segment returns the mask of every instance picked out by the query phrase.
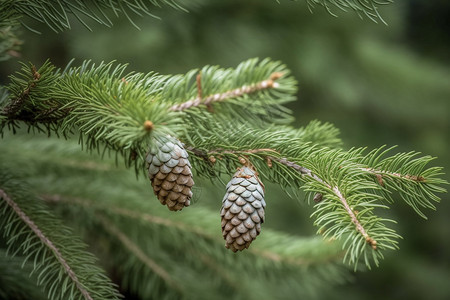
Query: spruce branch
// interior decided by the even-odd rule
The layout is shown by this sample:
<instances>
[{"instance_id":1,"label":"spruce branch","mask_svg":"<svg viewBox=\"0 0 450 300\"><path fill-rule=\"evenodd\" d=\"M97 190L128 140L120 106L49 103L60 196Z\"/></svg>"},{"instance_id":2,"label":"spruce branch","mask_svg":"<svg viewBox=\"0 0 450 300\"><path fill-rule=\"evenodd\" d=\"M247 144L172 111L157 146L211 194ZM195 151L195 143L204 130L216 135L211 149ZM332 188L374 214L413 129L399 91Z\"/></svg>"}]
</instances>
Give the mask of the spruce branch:
<instances>
[{"instance_id":1,"label":"spruce branch","mask_svg":"<svg viewBox=\"0 0 450 300\"><path fill-rule=\"evenodd\" d=\"M435 206L432 202L439 202L440 198L436 196L436 193L444 193L447 191L441 186L449 183L439 177L443 175L441 167L434 167L426 168L435 158L428 156L417 157L421 154L413 151L405 153L397 153L388 157L389 152L394 148L381 147L372 151L365 155L361 152L365 149L359 149L361 156L358 162L362 164L361 170L373 175L379 185L383 187L383 195L388 201L393 202L392 191L397 192L404 201L415 210L417 214L426 219L422 209L426 208L436 210Z\"/></svg>"},{"instance_id":2,"label":"spruce branch","mask_svg":"<svg viewBox=\"0 0 450 300\"><path fill-rule=\"evenodd\" d=\"M32 273L36 273L37 284L43 287L50 299L73 298L82 297L86 299L94 299L98 297L106 299L118 299L119 295L100 269L94 265L92 256L84 251L84 244L67 234L67 228L62 227L43 206L39 205L36 200L19 186L19 181L3 170L0 174L1 183L0 190L0 205L2 216L0 223L0 227L8 247L8 255L14 256L18 254L24 255L24 265L29 259L34 261Z\"/></svg>"},{"instance_id":3,"label":"spruce branch","mask_svg":"<svg viewBox=\"0 0 450 300\"><path fill-rule=\"evenodd\" d=\"M379 6L386 5L393 3L393 0L306 0L308 7L311 12L317 5L321 6L326 9L327 12L333 16L337 17L338 16L331 11L330 5L334 6L343 11L352 10L358 14L361 18L363 14L371 20L377 24L377 19L386 25L386 23L381 16L378 10Z\"/></svg>"},{"instance_id":4,"label":"spruce branch","mask_svg":"<svg viewBox=\"0 0 450 300\"><path fill-rule=\"evenodd\" d=\"M25 98L29 97L30 92L34 88L41 77L41 76L37 71L35 66L31 65L30 67L32 75L32 79L28 82L27 86L24 90L20 92L18 96L5 107L4 106L3 113L9 118L11 118L19 114L20 110L21 111L25 101L28 100Z\"/></svg>"},{"instance_id":5,"label":"spruce branch","mask_svg":"<svg viewBox=\"0 0 450 300\"><path fill-rule=\"evenodd\" d=\"M165 76L152 73L145 74L139 73L124 74L126 66L102 63L97 66L87 61L79 67L68 67L63 71L57 69L48 62L36 71L34 66L22 65L22 71L11 77L11 83L8 87L10 100L2 104L0 131L9 126L16 130L19 120L40 131L42 126L50 132L67 134L79 130L81 139L89 151L102 144L126 157L134 156L142 158L146 151L147 145L152 144L152 137L169 134L175 136L186 130L186 122L188 118L194 121L214 118L225 119L231 115L247 118L285 122L291 119L290 112L280 105L294 99L295 82L282 64L267 59L260 61L253 59L242 63L235 69L223 69L207 66L202 69L202 92L205 100L212 99L210 95L223 94L228 91L239 90L241 94L233 94L233 98L220 106L214 105L214 114L205 115L203 110L191 109L185 111L174 111L170 108L185 102L198 93L197 86L193 81L196 71L192 70L185 75ZM280 85L267 91L258 86L273 74L287 74L276 82ZM134 161L127 159L126 164L131 165ZM248 109L235 109L250 105ZM241 89L246 85L253 88Z\"/></svg>"},{"instance_id":6,"label":"spruce branch","mask_svg":"<svg viewBox=\"0 0 450 300\"><path fill-rule=\"evenodd\" d=\"M12 299L10 295L14 295L14 299L26 299L47 300L48 298L39 288L36 283L37 281L36 276L30 275L33 270L33 264L30 262L24 264L24 257L16 256L14 257L8 256L4 249L0 249L0 299Z\"/></svg>"},{"instance_id":7,"label":"spruce branch","mask_svg":"<svg viewBox=\"0 0 450 300\"><path fill-rule=\"evenodd\" d=\"M24 213L13 199L9 197L4 190L0 189L0 198L4 200L14 211L17 216L30 228L39 239L54 255L56 259L61 265L71 280L76 286L78 290L84 298L91 300L93 299L90 293L83 286L77 276L69 265L66 260L63 256L60 251L47 236L43 234L39 227Z\"/></svg>"},{"instance_id":8,"label":"spruce branch","mask_svg":"<svg viewBox=\"0 0 450 300\"><path fill-rule=\"evenodd\" d=\"M105 212L114 216L118 216L137 221L144 222L149 224L171 228L175 228L183 232L188 232L197 236L217 243L222 241L219 237L204 229L199 226L192 226L192 224L184 223L183 219L179 220L175 220L169 219L148 213L139 212L132 209L127 209L114 205L99 204L92 200L77 197L73 197L57 194L45 194L40 196L45 202L56 205L74 205L82 207L88 211L93 210L100 212ZM314 259L302 257L290 257L285 255L281 252L266 247L248 248L248 252L272 262L290 264L288 265L307 266L316 264L318 261ZM122 237L123 233L117 228L115 228L113 223L104 216L97 214L96 217L104 226L105 230L118 238L124 245L129 250L141 260L146 262L145 254L141 253L132 242ZM339 251L326 254L318 259L322 262L339 260L344 255ZM160 269L156 264L149 262L150 268L156 270L155 272L172 284L172 280L166 271ZM332 244L332 241L327 242Z\"/></svg>"},{"instance_id":9,"label":"spruce branch","mask_svg":"<svg viewBox=\"0 0 450 300\"><path fill-rule=\"evenodd\" d=\"M10 0L2 0L0 3L0 15L6 23L18 20L26 27L34 31L25 24L26 17L47 25L53 32L60 32L71 29L70 15L74 17L89 30L92 30L86 19L108 27L113 26L112 17L125 16L134 27L139 28L134 22L130 14L141 16L145 15L155 17L157 17L151 12L162 6L167 6L181 10L186 10L175 0L148 0L144 1L132 0L133 1L106 0L84 1L75 1L64 0L56 1L50 0L36 1L22 0L18 1Z\"/></svg>"},{"instance_id":10,"label":"spruce branch","mask_svg":"<svg viewBox=\"0 0 450 300\"><path fill-rule=\"evenodd\" d=\"M149 257L124 233L118 228L109 220L105 216L97 215L97 217L102 224L104 229L113 236L118 239L121 243L130 253L138 258L141 262L164 280L169 287L181 292L181 288L176 281L172 278L168 272L155 261Z\"/></svg>"},{"instance_id":11,"label":"spruce branch","mask_svg":"<svg viewBox=\"0 0 450 300\"><path fill-rule=\"evenodd\" d=\"M214 273L214 279L218 275L222 276L228 272L234 279L237 275L241 278L247 274L254 280L244 280L251 290L255 287L250 283L256 280L262 280L261 275L267 273L260 270L267 269L269 275L280 272L279 279L289 275L285 272L308 270L307 282L309 286L318 280L323 283L332 280L336 280L335 276L322 278L323 274L336 273L336 262L342 258L342 252L336 243L331 241L325 242L318 239L301 239L267 230L267 235L259 241L260 245L252 249L246 257L227 257L223 252L223 246L220 237L215 234L214 224L218 221L211 212L200 207L186 214L182 214L175 217L159 206L154 206L148 201L141 202L129 197L133 193L127 192L119 197L114 192L104 196L108 199L90 199L61 195L49 194L44 196L44 200L53 204L58 208L64 208L69 211L78 206L83 207L83 211L78 211L76 215L94 219L98 222L97 212L106 216L113 226L123 228L123 233L132 238L132 243L153 260L157 260L159 265L163 266L173 279L180 283L183 288L182 293L195 294L198 288L203 289L204 284L208 283L208 278L203 279L203 284L197 287L196 283L209 270ZM128 253L116 264L128 266L134 265L132 257ZM147 276L142 273L144 263L140 260L135 268L129 271L138 276ZM188 264L190 271L184 270L180 275L176 270L176 266L182 261L184 265ZM111 196L118 198L127 197L128 208L121 207L125 204L110 197ZM111 255L115 257L121 256L120 248L124 245L120 244ZM189 277L187 273L197 269L200 264L199 274ZM237 288L241 293L246 292L246 288L242 284ZM264 282L269 285L274 279L267 278ZM168 257L157 255L161 251L168 254ZM143 208L143 203L151 205L151 209ZM345 278L345 274L339 273L338 278ZM226 285L233 285L233 281L227 280ZM248 299L256 299L251 292ZM158 244L166 248L158 250ZM215 267L207 263L213 261ZM215 284L211 283L211 288L215 289ZM141 288L146 285L135 284ZM300 273L295 278L302 278ZM133 280L141 282L138 277ZM140 185L132 184L139 189ZM69 189L65 190L69 193L73 193ZM106 233L111 224L107 225ZM204 258L199 260L200 254Z\"/></svg>"},{"instance_id":12,"label":"spruce branch","mask_svg":"<svg viewBox=\"0 0 450 300\"><path fill-rule=\"evenodd\" d=\"M368 244L375 250L377 249L377 243L374 239L369 236L364 228L357 218L353 209L349 205L346 199L340 190L338 186L331 186L312 172L312 171L295 163L289 161L284 158L281 159L270 157L271 160L275 160L280 163L294 169L303 175L305 175L320 183L325 185L329 189L333 191L333 192L338 198L340 200L352 222L355 226L357 231L363 236ZM320 197L323 197L322 193Z\"/></svg>"},{"instance_id":13,"label":"spruce branch","mask_svg":"<svg viewBox=\"0 0 450 300\"><path fill-rule=\"evenodd\" d=\"M239 156L246 156L256 168L263 178L286 187L298 187L310 192L322 194L323 200L316 204L315 223L319 228L319 232L329 237L342 238L346 241L346 260L355 265L361 258L368 266L372 260L376 265L383 256L382 250L398 248L397 241L400 236L387 226L392 220L380 218L375 215L375 209L388 209L383 203L386 192L366 171L364 161L369 159L362 153L363 149L342 150L321 148L307 143L299 139L292 128L269 128L265 130L253 128L251 124L234 127L224 124L215 124L217 132L210 129L199 132L191 132L190 140L197 146L191 153L200 160L195 160L194 167L199 169L199 174L208 174L208 176L217 176L221 175L210 170L227 170L230 174L239 163ZM437 187L446 182L438 178L441 174L434 168L429 168L423 171L430 178L419 182L417 189L432 193L440 193L446 190ZM430 197L423 193L419 195L408 188L398 191L413 203L428 202ZM423 168L430 160L426 157L418 158L418 162L412 163L408 157L401 163L406 166L417 165ZM435 184L428 186L424 183L429 180ZM419 174L415 170L407 174ZM378 153L381 149L375 149L373 153ZM438 199L435 194L431 199ZM367 250L364 244L370 246ZM404 155L398 155L403 159ZM405 178L412 178L412 175Z\"/></svg>"},{"instance_id":14,"label":"spruce branch","mask_svg":"<svg viewBox=\"0 0 450 300\"><path fill-rule=\"evenodd\" d=\"M379 209L387 209L386 201L392 202L390 192L395 191L410 205L420 213L419 207L433 208L431 201L439 201L437 194L445 191L439 168L425 168L431 159L427 157L414 158L414 153L398 154L381 159L382 147L364 155L364 148L345 151L335 147L339 146L338 132L328 124L313 122L300 130L283 124L291 119L290 112L281 105L292 100L296 91L296 83L283 64L266 59L261 61L253 59L242 63L234 69L225 69L213 66L192 70L185 75L166 75L134 73L125 74L125 66L111 63L95 65L85 61L80 67L67 67L65 71L55 70L49 62L37 71L41 76L39 81L27 95L20 111L39 113L48 109L48 103L57 104L59 114L63 109L69 113L55 123L54 129L66 133L79 130L82 142L88 150L104 147L124 156L127 167L133 163L137 171L141 172L146 151L157 146L156 141L168 134L182 142L191 155L189 158L199 177L218 178L223 174L233 174L243 159L255 167L262 179L278 184L285 189L296 192L301 189L323 197L315 206L315 223L325 237L343 239L346 252L345 260L355 265L362 260L369 266L383 257L383 251L397 248L399 235L386 225L393 220L378 217L376 213ZM29 79L20 81L17 74L9 85L10 101L21 98L22 93L34 82L33 68L23 68L20 77ZM3 125L16 122L15 116L10 117L3 111ZM43 73L52 83L45 86ZM26 123L31 126L35 124L32 117Z\"/></svg>"},{"instance_id":15,"label":"spruce branch","mask_svg":"<svg viewBox=\"0 0 450 300\"><path fill-rule=\"evenodd\" d=\"M274 153L279 154L276 150L268 148L262 149L234 150L214 149L206 153L194 148L188 146L188 150L192 151L194 154L203 158L208 157L209 162L216 162L215 156L222 157L227 154L239 155L254 154L266 155L267 161L274 161L293 169L298 172L303 176L306 176L324 185L335 194L343 206L348 215L355 226L357 231L362 235L367 243L375 250L377 249L377 241L370 237L356 216L354 210L349 206L348 202L340 190L338 186L332 186L319 177L310 170L284 158L278 158L267 154ZM270 163L269 167L271 168L274 164Z\"/></svg>"}]
</instances>

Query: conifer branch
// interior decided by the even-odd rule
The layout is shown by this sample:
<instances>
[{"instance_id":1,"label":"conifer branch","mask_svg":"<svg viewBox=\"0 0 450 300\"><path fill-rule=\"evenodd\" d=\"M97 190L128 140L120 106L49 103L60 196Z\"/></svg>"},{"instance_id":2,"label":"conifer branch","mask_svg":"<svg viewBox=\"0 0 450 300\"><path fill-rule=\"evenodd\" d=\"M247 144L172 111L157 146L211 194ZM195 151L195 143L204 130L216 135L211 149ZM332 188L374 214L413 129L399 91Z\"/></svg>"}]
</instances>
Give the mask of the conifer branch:
<instances>
[{"instance_id":1,"label":"conifer branch","mask_svg":"<svg viewBox=\"0 0 450 300\"><path fill-rule=\"evenodd\" d=\"M63 71L57 69L47 61L37 72L33 66L23 65L22 71L11 77L11 83L8 88L11 97L0 105L0 132L6 127L18 128L18 120L40 130L42 125L50 132L67 134L77 130L81 133L80 138L88 149L98 148L100 143L126 157L144 157L147 145L152 144L153 137L169 134L175 136L186 130L186 121L190 119L195 122L212 118L202 114L201 110L189 110L189 117L182 111L174 111L170 108L185 102L193 95L198 95L198 88L192 79L197 70L193 70L185 75L165 76L154 74L131 73L124 75L126 66L102 63L97 66L86 61L79 67L68 67ZM203 95L221 95L234 96L228 103L216 108L212 119L227 118L231 108L248 106L245 110L240 109L233 115L263 121L286 122L292 118L287 110L280 105L294 99L295 82L285 67L278 62L252 59L242 63L235 69L223 69L207 66L201 70L201 87ZM260 88L277 79L270 91ZM213 98L207 96L204 100L208 107L214 104ZM127 166L134 162L127 158ZM286 74L281 79L279 74Z\"/></svg>"},{"instance_id":2,"label":"conifer branch","mask_svg":"<svg viewBox=\"0 0 450 300\"><path fill-rule=\"evenodd\" d=\"M129 13L140 16L144 15L156 17L152 12L158 7L165 5L177 9L187 11L175 0L148 0L144 1L134 0L129 1L109 0L99 0L91 1L89 4L84 1L75 1L65 0L55 1L49 0L33 1L21 0L23 1L5 0L0 1L0 18L6 23L20 20L23 26L34 31L25 24L26 17L45 24L55 32L61 32L72 28L68 17L72 14L79 22L89 30L92 30L88 23L85 19L91 20L102 25L109 27L113 25L111 18L112 16L119 17L122 13L134 27L139 28L133 21Z\"/></svg>"},{"instance_id":3,"label":"conifer branch","mask_svg":"<svg viewBox=\"0 0 450 300\"><path fill-rule=\"evenodd\" d=\"M346 199L342 194L337 186L336 186L332 188L333 191L340 200L349 216L350 216L352 223L354 223L356 227L356 230L360 232L360 233L365 239L368 244L375 250L377 249L376 244L377 246L377 242L369 236L364 228L358 220L354 212L350 207Z\"/></svg>"},{"instance_id":4,"label":"conifer branch","mask_svg":"<svg viewBox=\"0 0 450 300\"><path fill-rule=\"evenodd\" d=\"M382 23L386 24L386 23L381 16L378 10L379 6L388 4L393 3L393 0L305 0L307 4L310 11L317 5L324 7L328 13L336 17L336 14L333 13L330 7L332 5L343 11L352 10L357 13L361 18L363 13L366 16L376 24L379 19Z\"/></svg>"},{"instance_id":5,"label":"conifer branch","mask_svg":"<svg viewBox=\"0 0 450 300\"><path fill-rule=\"evenodd\" d=\"M332 190L334 194L338 197L344 207L352 222L355 226L357 231L363 236L368 244L376 251L377 242L369 236L364 228L357 218L354 212L350 207L346 199L342 193L337 186L332 186L316 175L310 170L306 168L294 163L289 161L284 158L280 159L272 157L269 158L272 160L276 160L276 161L294 169L302 174L310 177L316 181L320 183L325 185L328 189Z\"/></svg>"},{"instance_id":6,"label":"conifer branch","mask_svg":"<svg viewBox=\"0 0 450 300\"><path fill-rule=\"evenodd\" d=\"M6 106L3 109L3 114L10 118L12 118L17 115L21 110L30 93L34 87L35 87L41 76L37 71L35 66L31 65L30 67L32 75L32 79L29 81L27 86L23 91Z\"/></svg>"},{"instance_id":7,"label":"conifer branch","mask_svg":"<svg viewBox=\"0 0 450 300\"><path fill-rule=\"evenodd\" d=\"M229 99L241 97L247 94L253 93L267 89L279 87L279 84L275 81L284 75L280 72L275 72L270 75L270 78L247 86L243 86L239 88L232 90L227 91L204 97L203 96L199 79L198 79L197 83L198 87L198 95L195 99L189 100L183 103L177 104L172 106L169 110L174 111L180 111L188 109L202 105L209 106L213 103L218 102L224 101Z\"/></svg>"},{"instance_id":8,"label":"conifer branch","mask_svg":"<svg viewBox=\"0 0 450 300\"><path fill-rule=\"evenodd\" d=\"M37 279L37 285L42 287L47 293L48 299L75 298L82 297L86 299L119 299L118 294L111 282L105 276L102 270L94 264L92 255L84 251L85 245L69 234L68 229L63 226L29 194L23 188L23 181L19 187L18 182L5 168L0 168L0 230L4 239L8 255L14 256L23 255L25 265L29 259L33 262L32 274L36 274L33 278Z\"/></svg>"},{"instance_id":9,"label":"conifer branch","mask_svg":"<svg viewBox=\"0 0 450 300\"><path fill-rule=\"evenodd\" d=\"M290 120L291 114L281 104L293 100L297 85L283 64L267 60L249 60L232 69L207 66L200 70L193 70L184 75L165 76L154 74L131 73L124 75L125 66L109 63L96 66L86 62L79 67L68 67L63 73L47 63L37 71L41 77L23 105L20 113L33 114L27 123L31 126L38 124L34 119L56 102L60 115L63 109L70 111L51 129L69 132L78 129L88 151L102 146L124 156L127 167L133 163L137 171L141 172L148 147L156 147L156 140L168 134L183 142L185 147L192 155L189 159L199 176L214 178L224 173L233 173L242 155L257 169L261 177L295 193L299 189L321 195L328 201L318 201L314 214L319 230L326 237L345 239L346 259L356 265L362 257L368 266L372 260L376 265L386 249L396 249L399 235L385 224L392 221L375 216L375 209L387 209L383 199L391 200L390 191L395 191L421 215L420 207L434 208L432 201L440 201L436 193L446 191L439 186L446 183L440 177L440 168L424 168L431 158L427 157L414 158L415 153L398 154L380 159L385 152L382 147L364 155L364 149L343 150L323 147L339 145L338 131L328 125L314 122L302 129L279 125ZM32 69L28 67L21 71L8 87L11 93L10 100L18 98L34 78ZM16 117L8 117L3 111L2 129L7 124L16 124ZM384 186L376 183L380 178L367 170L381 170ZM412 176L426 180L414 181ZM397 174L409 174L400 178Z\"/></svg>"},{"instance_id":10,"label":"conifer branch","mask_svg":"<svg viewBox=\"0 0 450 300\"><path fill-rule=\"evenodd\" d=\"M0 291L0 297L3 299L11 299L9 295L14 295L14 299L49 300L36 284L37 280L35 274L33 274L33 267L32 263L24 263L24 257L18 256L12 257L7 254L5 250L0 248Z\"/></svg>"},{"instance_id":11,"label":"conifer branch","mask_svg":"<svg viewBox=\"0 0 450 300\"><path fill-rule=\"evenodd\" d=\"M45 194L40 197L45 201L54 204L65 204L81 206L89 210L96 210L106 212L123 217L130 218L136 220L147 222L151 224L160 225L170 228L176 228L181 231L188 232L209 240L221 241L220 237L214 236L207 232L196 227L189 226L181 221L176 221L161 217L152 214L139 212L113 205L100 205L91 200L55 194ZM305 266L311 265L315 263L315 261L310 259L301 257L295 258L284 257L280 254L269 249L251 248L247 251L263 258L277 263L282 262L290 265ZM333 253L326 257L321 258L321 261L337 261L342 255L342 253L339 252ZM106 221L110 227L103 224L107 232L113 225L110 221L106 220L104 216L99 216L101 222ZM138 255L138 252L142 252L142 250L128 249L143 261L146 260L141 258L142 253ZM123 235L117 227L118 232L111 232L122 242L126 241L119 237L119 233ZM133 245L129 248L134 248L137 246ZM164 271L162 274L168 273Z\"/></svg>"},{"instance_id":12,"label":"conifer branch","mask_svg":"<svg viewBox=\"0 0 450 300\"><path fill-rule=\"evenodd\" d=\"M337 186L332 186L319 177L310 170L284 158L279 158L268 155L265 157L270 161L275 161L288 167L293 169L303 175L307 176L316 181L324 185L336 195L344 207L356 229L365 239L368 244L376 251L377 242L369 236L364 228L357 218L354 212L350 207L346 199ZM186 148L196 155L208 160L213 163L216 161L215 155L221 156L225 154L255 154L263 152L266 153L275 153L279 154L276 150L268 148L262 149L232 150L216 149L206 152L194 148L190 146Z\"/></svg>"},{"instance_id":13,"label":"conifer branch","mask_svg":"<svg viewBox=\"0 0 450 300\"><path fill-rule=\"evenodd\" d=\"M94 204L96 203L87 199L83 199L74 197L64 197L60 195L52 194L48 194L46 195L41 195L41 198L45 201L49 203L58 204L63 203L82 206L88 209L94 209L98 208L102 210L106 210L112 213L117 215L158 225L162 225L171 228L177 228L181 230L190 232L202 237L207 238L212 238L214 237L205 232L194 227L189 227L182 223L172 220L147 213L143 213L117 206L101 206Z\"/></svg>"},{"instance_id":14,"label":"conifer branch","mask_svg":"<svg viewBox=\"0 0 450 300\"><path fill-rule=\"evenodd\" d=\"M418 175L403 174L395 172L391 172L383 170L379 170L371 168L361 168L362 171L365 171L372 174L376 176L378 181L379 181L380 185L384 186L383 177L396 177L396 178L409 180L417 182L426 182L426 178L422 176Z\"/></svg>"},{"instance_id":15,"label":"conifer branch","mask_svg":"<svg viewBox=\"0 0 450 300\"><path fill-rule=\"evenodd\" d=\"M164 280L168 286L178 291L182 291L181 287L177 284L167 271L163 268L155 261L148 256L129 238L123 232L104 216L98 214L97 217L103 225L103 228L113 236L119 240L124 247L134 255L145 265Z\"/></svg>"},{"instance_id":16,"label":"conifer branch","mask_svg":"<svg viewBox=\"0 0 450 300\"><path fill-rule=\"evenodd\" d=\"M82 295L87 299L91 300L93 299L90 294L83 286L76 275L63 256L60 251L53 243L25 213L21 209L16 202L14 202L12 198L8 196L4 190L0 189L0 198L4 200L14 211L19 218L33 231L43 244L51 250L68 275L75 284Z\"/></svg>"}]
</instances>

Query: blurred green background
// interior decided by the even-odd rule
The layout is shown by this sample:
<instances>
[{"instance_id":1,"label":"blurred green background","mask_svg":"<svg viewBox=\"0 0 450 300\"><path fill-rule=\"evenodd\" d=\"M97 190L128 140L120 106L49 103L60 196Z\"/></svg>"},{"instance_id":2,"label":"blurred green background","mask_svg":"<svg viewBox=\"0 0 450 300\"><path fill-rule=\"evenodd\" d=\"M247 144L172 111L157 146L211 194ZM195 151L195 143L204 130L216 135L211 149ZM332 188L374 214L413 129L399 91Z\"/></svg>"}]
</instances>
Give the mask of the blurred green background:
<instances>
[{"instance_id":1,"label":"blurred green background","mask_svg":"<svg viewBox=\"0 0 450 300\"><path fill-rule=\"evenodd\" d=\"M298 101L289 105L296 117L296 126L302 126L314 119L330 122L340 129L345 148L360 146L398 145L398 151L415 150L438 157L433 163L450 173L450 2L445 0L420 0L398 1L380 10L388 25L376 24L351 12L345 13L333 8L338 17L332 17L319 6L310 14L304 1L240 0L186 1L189 13L166 8L155 9L155 14L162 19L134 17L138 30L124 18L115 19L113 28L106 28L88 21L94 32L90 32L74 19L71 31L55 34L43 25L27 20L27 24L43 33L40 35L24 30L21 57L0 63L0 84L6 84L8 75L19 69L18 61L30 61L39 66L48 58L62 68L74 57L75 65L86 59L91 59L95 62L116 60L122 63L129 63L128 71L156 71L163 74L183 73L191 69L209 64L231 67L251 57L270 57L286 63L299 82ZM429 220L423 220L404 204L396 203L390 213L398 222L396 228L403 237L399 251L389 253L380 266L371 271L354 273L352 282L335 288L333 299L450 299L450 206L447 193L436 212L427 212ZM299 235L310 235L315 233L309 214L313 211L303 199L291 200L273 189L268 192L267 226ZM218 209L223 191L204 186L198 202ZM450 182L450 175L444 177Z\"/></svg>"}]
</instances>

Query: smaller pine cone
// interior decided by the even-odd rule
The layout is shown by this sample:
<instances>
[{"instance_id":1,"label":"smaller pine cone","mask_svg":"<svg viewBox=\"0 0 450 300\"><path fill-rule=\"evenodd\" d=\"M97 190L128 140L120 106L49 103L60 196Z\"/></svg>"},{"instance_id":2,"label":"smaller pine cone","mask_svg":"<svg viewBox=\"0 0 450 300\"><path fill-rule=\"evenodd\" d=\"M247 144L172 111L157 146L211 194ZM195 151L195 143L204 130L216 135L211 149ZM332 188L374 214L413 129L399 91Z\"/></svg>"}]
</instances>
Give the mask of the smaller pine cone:
<instances>
[{"instance_id":1,"label":"smaller pine cone","mask_svg":"<svg viewBox=\"0 0 450 300\"><path fill-rule=\"evenodd\" d=\"M184 207L190 205L190 200L192 196L192 187L194 183L192 176L191 167L190 163L188 159L188 155L181 142L171 137L166 137L156 140L156 145L150 148L146 156L146 160L148 173L154 192L161 204L166 205L171 211L179 211Z\"/></svg>"},{"instance_id":2,"label":"smaller pine cone","mask_svg":"<svg viewBox=\"0 0 450 300\"><path fill-rule=\"evenodd\" d=\"M253 240L258 236L261 230L261 225L264 221L265 217L265 208L266 204L264 198L264 189L262 184L253 170L246 166L244 166L237 171L231 180L227 185L227 191L222 201L221 216L222 233L226 242L225 246L234 252L248 248Z\"/></svg>"}]
</instances>

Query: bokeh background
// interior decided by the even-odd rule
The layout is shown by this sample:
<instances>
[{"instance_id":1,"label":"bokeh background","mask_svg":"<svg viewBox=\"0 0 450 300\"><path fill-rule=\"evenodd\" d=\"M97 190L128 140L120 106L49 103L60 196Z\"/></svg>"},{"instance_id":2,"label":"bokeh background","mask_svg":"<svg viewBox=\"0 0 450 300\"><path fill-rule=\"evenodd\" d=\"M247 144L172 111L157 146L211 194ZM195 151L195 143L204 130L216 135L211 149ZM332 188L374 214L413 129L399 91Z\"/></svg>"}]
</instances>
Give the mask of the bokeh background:
<instances>
[{"instance_id":1,"label":"bokeh background","mask_svg":"<svg viewBox=\"0 0 450 300\"><path fill-rule=\"evenodd\" d=\"M150 72L155 71L163 74L184 73L189 70L209 64L232 67L244 60L254 57L269 57L285 62L299 82L298 100L290 105L296 118L296 126L302 126L315 119L332 123L340 129L345 148L364 146L371 148L383 145L398 145L398 151L414 150L437 157L433 164L444 167L445 173L450 173L450 2L445 0L418 0L400 1L379 9L388 25L378 24L351 12L347 13L331 8L339 17L333 17L319 6L310 13L304 1L242 0L186 1L189 13L168 8L155 8L155 14L161 19L133 17L139 31L125 18L114 19L114 27L109 28L87 21L93 31L89 31L74 19L71 30L57 34L43 25L28 20L27 24L40 31L41 35L24 30L21 56L0 64L0 85L8 81L7 76L20 68L18 61L31 61L38 66L48 59L62 68L74 57L76 64L88 58L96 62L113 60L129 64L128 71ZM423 220L404 204L396 203L390 212L393 218L399 221L396 228L403 237L399 251L388 253L381 265L371 271L354 273L352 281L343 286L338 286L331 297L337 299L450 299L450 208L449 197L446 193L436 212L428 211L429 220ZM303 199L291 200L272 189L267 196L269 207L265 226L302 236L316 234L309 216L313 210ZM197 204L217 208L224 192L205 185Z\"/></svg>"}]
</instances>

